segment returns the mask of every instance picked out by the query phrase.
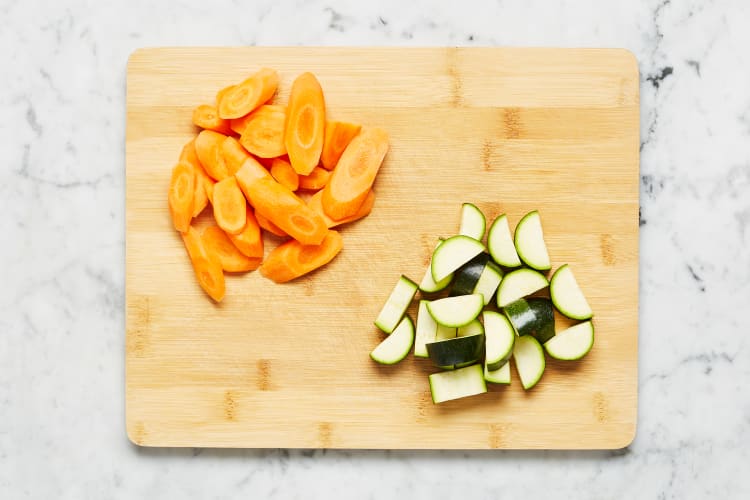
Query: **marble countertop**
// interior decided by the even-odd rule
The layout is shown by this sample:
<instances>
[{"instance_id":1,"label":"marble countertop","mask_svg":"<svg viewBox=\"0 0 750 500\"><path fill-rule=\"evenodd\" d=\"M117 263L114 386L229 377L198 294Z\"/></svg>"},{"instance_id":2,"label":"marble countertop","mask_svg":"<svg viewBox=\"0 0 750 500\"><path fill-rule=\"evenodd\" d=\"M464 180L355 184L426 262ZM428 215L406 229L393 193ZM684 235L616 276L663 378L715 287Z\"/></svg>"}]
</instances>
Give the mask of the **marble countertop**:
<instances>
[{"instance_id":1,"label":"marble countertop","mask_svg":"<svg viewBox=\"0 0 750 500\"><path fill-rule=\"evenodd\" d=\"M37 3L0 0L0 158L1 247L0 328L0 498L294 498L327 498L333 489L356 496L432 498L469 497L652 498L750 498L750 452L750 322L744 315L750 299L750 155L750 4L744 0L643 0L628 2L591 0L440 2L415 1L347 2L333 0L233 2L71 1ZM128 54L145 45L403 45L627 47L637 55L641 73L641 285L639 411L637 438L627 449L610 452L438 452L140 449L127 441L124 423L124 77Z\"/></svg>"}]
</instances>

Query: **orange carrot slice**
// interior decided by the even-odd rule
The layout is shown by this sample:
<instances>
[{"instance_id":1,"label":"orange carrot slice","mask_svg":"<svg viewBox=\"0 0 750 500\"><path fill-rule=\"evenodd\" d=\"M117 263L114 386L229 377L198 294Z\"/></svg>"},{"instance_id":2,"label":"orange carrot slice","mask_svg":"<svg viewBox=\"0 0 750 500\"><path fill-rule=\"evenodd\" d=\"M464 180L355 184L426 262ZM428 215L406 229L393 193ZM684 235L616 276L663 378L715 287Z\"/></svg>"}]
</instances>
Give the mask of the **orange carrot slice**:
<instances>
[{"instance_id":1,"label":"orange carrot slice","mask_svg":"<svg viewBox=\"0 0 750 500\"><path fill-rule=\"evenodd\" d=\"M323 192L319 191L312 196L308 201L308 206L321 215L329 228L355 221L365 217L370 213L374 205L375 199L375 194L371 189L364 201L355 214L338 221L332 219L326 215L322 205L322 198Z\"/></svg>"},{"instance_id":2,"label":"orange carrot slice","mask_svg":"<svg viewBox=\"0 0 750 500\"><path fill-rule=\"evenodd\" d=\"M226 137L221 144L221 152L223 156L225 164L230 175L234 175L244 162L250 155L235 137Z\"/></svg>"},{"instance_id":3,"label":"orange carrot slice","mask_svg":"<svg viewBox=\"0 0 750 500\"><path fill-rule=\"evenodd\" d=\"M195 139L195 149L199 160L208 175L219 182L230 175L229 174L221 149L221 143L225 140L226 136L217 132L209 130L202 130Z\"/></svg>"},{"instance_id":4,"label":"orange carrot slice","mask_svg":"<svg viewBox=\"0 0 750 500\"><path fill-rule=\"evenodd\" d=\"M253 158L249 158L235 175L242 191L251 205L255 208L256 214L260 214L275 224L285 232L297 240L304 244L318 245L322 242L328 230L324 221L320 215L311 209L293 192L279 183Z\"/></svg>"},{"instance_id":5,"label":"orange carrot slice","mask_svg":"<svg viewBox=\"0 0 750 500\"><path fill-rule=\"evenodd\" d=\"M289 162L280 158L275 158L271 165L270 172L274 179L287 188L292 191L296 191L299 186L299 176L294 170Z\"/></svg>"},{"instance_id":6,"label":"orange carrot slice","mask_svg":"<svg viewBox=\"0 0 750 500\"><path fill-rule=\"evenodd\" d=\"M204 230L202 237L202 243L207 250L217 255L224 271L231 272L246 272L255 270L260 266L262 259L257 257L249 257L243 254L233 243L228 235L218 226L210 226Z\"/></svg>"},{"instance_id":7,"label":"orange carrot slice","mask_svg":"<svg viewBox=\"0 0 750 500\"><path fill-rule=\"evenodd\" d=\"M217 92L216 97L216 104L217 110L218 112L218 107L221 101L225 95L236 87L237 86L233 84L223 88Z\"/></svg>"},{"instance_id":8,"label":"orange carrot slice","mask_svg":"<svg viewBox=\"0 0 750 500\"><path fill-rule=\"evenodd\" d=\"M215 106L204 104L199 106L193 111L192 120L195 125L203 129L212 130L224 134L228 134L232 131L228 120L221 119Z\"/></svg>"},{"instance_id":9,"label":"orange carrot slice","mask_svg":"<svg viewBox=\"0 0 750 500\"><path fill-rule=\"evenodd\" d=\"M358 211L372 186L389 147L387 134L384 130L377 128L364 128L347 146L323 191L322 204L326 214L334 220L341 220L353 215Z\"/></svg>"},{"instance_id":10,"label":"orange carrot slice","mask_svg":"<svg viewBox=\"0 0 750 500\"><path fill-rule=\"evenodd\" d=\"M245 256L256 258L262 258L264 253L264 245L259 224L250 207L247 207L246 224L242 231L236 235L228 234L231 241Z\"/></svg>"},{"instance_id":11,"label":"orange carrot slice","mask_svg":"<svg viewBox=\"0 0 750 500\"><path fill-rule=\"evenodd\" d=\"M196 154L194 143L195 139L191 139L183 148L179 158L180 161L186 162L192 165L196 175L196 182L195 182L193 218L197 217L206 207L209 201L205 185L209 183L213 184L213 180L206 174Z\"/></svg>"},{"instance_id":12,"label":"orange carrot slice","mask_svg":"<svg viewBox=\"0 0 750 500\"><path fill-rule=\"evenodd\" d=\"M203 244L202 239L200 235L195 228L189 226L187 231L182 234L182 238L189 255L196 277L200 286L214 301L219 302L225 297L225 280L220 260L216 254L207 250Z\"/></svg>"},{"instance_id":13,"label":"orange carrot slice","mask_svg":"<svg viewBox=\"0 0 750 500\"><path fill-rule=\"evenodd\" d=\"M276 91L279 81L278 73L275 70L264 68L259 71L221 96L221 100L218 106L219 116L224 119L232 119L239 118L251 112L262 104L271 99Z\"/></svg>"},{"instance_id":14,"label":"orange carrot slice","mask_svg":"<svg viewBox=\"0 0 750 500\"><path fill-rule=\"evenodd\" d=\"M307 72L298 76L293 83L287 109L284 137L286 149L293 167L298 174L307 175L318 165L323 146L325 131L325 103L322 89L317 79L312 73Z\"/></svg>"},{"instance_id":15,"label":"orange carrot slice","mask_svg":"<svg viewBox=\"0 0 750 500\"><path fill-rule=\"evenodd\" d=\"M284 137L284 131L286 114L282 106L268 105L259 108L250 114L241 133L240 142L250 153L263 158L275 158L286 153Z\"/></svg>"},{"instance_id":16,"label":"orange carrot slice","mask_svg":"<svg viewBox=\"0 0 750 500\"><path fill-rule=\"evenodd\" d=\"M258 212L255 213L257 222L261 228L280 238L286 238L290 236L272 222L263 216Z\"/></svg>"},{"instance_id":17,"label":"orange carrot slice","mask_svg":"<svg viewBox=\"0 0 750 500\"><path fill-rule=\"evenodd\" d=\"M248 122L252 119L254 113L267 108L271 110L278 111L286 114L286 106L282 105L274 104L265 104L260 106L257 110L242 117L230 120L230 126L235 133L242 135Z\"/></svg>"},{"instance_id":18,"label":"orange carrot slice","mask_svg":"<svg viewBox=\"0 0 750 500\"><path fill-rule=\"evenodd\" d=\"M338 121L328 121L326 124L324 142L320 160L323 167L329 170L333 170L338 162L343 152L351 141L361 130L361 125Z\"/></svg>"},{"instance_id":19,"label":"orange carrot slice","mask_svg":"<svg viewBox=\"0 0 750 500\"><path fill-rule=\"evenodd\" d=\"M192 165L186 162L180 162L173 168L168 195L168 200L170 212L174 227L178 231L183 232L187 231L193 216L196 175Z\"/></svg>"},{"instance_id":20,"label":"orange carrot slice","mask_svg":"<svg viewBox=\"0 0 750 500\"><path fill-rule=\"evenodd\" d=\"M209 177L205 180L204 188L206 193L206 195L210 203L213 204L213 195L214 187L216 183L214 180Z\"/></svg>"},{"instance_id":21,"label":"orange carrot slice","mask_svg":"<svg viewBox=\"0 0 750 500\"><path fill-rule=\"evenodd\" d=\"M316 167L308 176L299 176L299 189L316 191L322 189L328 182L331 176L331 172L320 167Z\"/></svg>"},{"instance_id":22,"label":"orange carrot slice","mask_svg":"<svg viewBox=\"0 0 750 500\"><path fill-rule=\"evenodd\" d=\"M343 241L341 235L335 231L329 229L320 245L305 245L295 240L291 240L275 248L261 266L260 271L264 276L278 283L284 283L299 277L321 267L331 261L341 250L343 246Z\"/></svg>"},{"instance_id":23,"label":"orange carrot slice","mask_svg":"<svg viewBox=\"0 0 750 500\"><path fill-rule=\"evenodd\" d=\"M225 231L231 234L240 234L246 225L246 201L235 177L231 176L219 182L214 186L213 193L213 209L214 217L218 225Z\"/></svg>"}]
</instances>

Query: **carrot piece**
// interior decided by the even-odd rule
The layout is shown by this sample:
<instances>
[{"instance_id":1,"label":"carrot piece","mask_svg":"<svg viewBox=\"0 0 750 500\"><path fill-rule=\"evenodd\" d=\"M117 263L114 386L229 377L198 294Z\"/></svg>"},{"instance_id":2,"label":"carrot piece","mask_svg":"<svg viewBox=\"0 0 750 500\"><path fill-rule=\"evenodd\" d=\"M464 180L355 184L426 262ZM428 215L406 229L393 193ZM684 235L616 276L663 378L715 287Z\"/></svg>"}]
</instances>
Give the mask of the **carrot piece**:
<instances>
[{"instance_id":1,"label":"carrot piece","mask_svg":"<svg viewBox=\"0 0 750 500\"><path fill-rule=\"evenodd\" d=\"M280 158L275 158L271 165L270 172L274 179L287 188L292 191L298 190L300 177L294 170L289 162Z\"/></svg>"},{"instance_id":2,"label":"carrot piece","mask_svg":"<svg viewBox=\"0 0 750 500\"><path fill-rule=\"evenodd\" d=\"M214 217L218 225L225 231L231 234L240 234L246 225L246 201L238 185L235 177L231 176L215 184L213 191L213 209Z\"/></svg>"},{"instance_id":3,"label":"carrot piece","mask_svg":"<svg viewBox=\"0 0 750 500\"><path fill-rule=\"evenodd\" d=\"M264 245L259 224L250 207L247 207L246 224L242 231L236 235L228 234L231 241L245 256L256 258L262 258L264 253Z\"/></svg>"},{"instance_id":4,"label":"carrot piece","mask_svg":"<svg viewBox=\"0 0 750 500\"><path fill-rule=\"evenodd\" d=\"M218 112L215 106L206 104L202 104L194 109L192 117L192 120L195 125L203 129L212 130L224 134L228 134L232 132L229 121L222 119L218 116Z\"/></svg>"},{"instance_id":5,"label":"carrot piece","mask_svg":"<svg viewBox=\"0 0 750 500\"><path fill-rule=\"evenodd\" d=\"M255 215L258 223L261 228L279 237L286 238L290 236L272 222L263 216L257 211Z\"/></svg>"},{"instance_id":6,"label":"carrot piece","mask_svg":"<svg viewBox=\"0 0 750 500\"><path fill-rule=\"evenodd\" d=\"M389 147L387 134L384 130L377 128L364 128L347 146L323 191L322 200L322 206L328 216L335 220L342 220L357 213L372 186L378 172Z\"/></svg>"},{"instance_id":7,"label":"carrot piece","mask_svg":"<svg viewBox=\"0 0 750 500\"><path fill-rule=\"evenodd\" d=\"M230 119L239 118L251 112L262 104L271 99L276 91L279 81L278 73L275 70L264 68L259 71L221 96L221 100L218 105L219 116L224 119Z\"/></svg>"},{"instance_id":8,"label":"carrot piece","mask_svg":"<svg viewBox=\"0 0 750 500\"><path fill-rule=\"evenodd\" d=\"M172 171L168 195L169 208L174 227L178 231L183 232L187 231L193 216L196 175L192 165L186 162L178 162Z\"/></svg>"},{"instance_id":9,"label":"carrot piece","mask_svg":"<svg viewBox=\"0 0 750 500\"><path fill-rule=\"evenodd\" d=\"M331 176L331 172L321 167L316 167L309 175L303 176L299 176L299 189L316 191L322 189L328 182Z\"/></svg>"},{"instance_id":10,"label":"carrot piece","mask_svg":"<svg viewBox=\"0 0 750 500\"><path fill-rule=\"evenodd\" d=\"M257 213L268 219L292 237L304 244L316 245L321 243L325 237L327 229L325 222L320 215L311 209L293 192L279 183L254 159L249 158L235 175L242 191Z\"/></svg>"},{"instance_id":11,"label":"carrot piece","mask_svg":"<svg viewBox=\"0 0 750 500\"><path fill-rule=\"evenodd\" d=\"M264 104L255 111L239 118L229 120L230 122L230 126L234 132L240 135L243 133L247 124L252 118L255 112L266 109L277 111L281 112L285 114L286 112L286 106L277 104Z\"/></svg>"},{"instance_id":12,"label":"carrot piece","mask_svg":"<svg viewBox=\"0 0 750 500\"><path fill-rule=\"evenodd\" d=\"M240 142L249 152L259 157L272 158L280 156L286 153L284 137L284 131L286 115L284 109L279 106L270 105L262 106L250 114L241 133Z\"/></svg>"},{"instance_id":13,"label":"carrot piece","mask_svg":"<svg viewBox=\"0 0 750 500\"><path fill-rule=\"evenodd\" d=\"M201 236L195 228L189 226L186 232L182 233L182 238L193 266L194 271L199 284L204 291L216 302L220 302L225 297L225 281L221 263L218 256L204 246Z\"/></svg>"},{"instance_id":14,"label":"carrot piece","mask_svg":"<svg viewBox=\"0 0 750 500\"><path fill-rule=\"evenodd\" d=\"M206 187L206 183L213 184L213 180L206 174L196 154L194 143L195 139L191 139L183 148L179 158L180 161L186 162L192 165L196 175L196 183L195 181L193 218L197 217L206 207L209 201Z\"/></svg>"},{"instance_id":15,"label":"carrot piece","mask_svg":"<svg viewBox=\"0 0 750 500\"><path fill-rule=\"evenodd\" d=\"M319 191L312 196L308 201L308 206L320 214L323 218L329 228L355 221L365 217L371 212L375 201L375 193L371 189L364 201L355 214L338 221L332 219L326 215L322 205L322 198L323 192Z\"/></svg>"},{"instance_id":16,"label":"carrot piece","mask_svg":"<svg viewBox=\"0 0 750 500\"><path fill-rule=\"evenodd\" d=\"M333 170L338 162L343 152L351 141L361 130L361 125L338 121L327 121L325 129L325 133L323 149L321 155L321 163L323 167L329 170Z\"/></svg>"},{"instance_id":17,"label":"carrot piece","mask_svg":"<svg viewBox=\"0 0 750 500\"><path fill-rule=\"evenodd\" d=\"M214 187L216 183L214 180L207 176L206 180L205 181L204 187L206 194L207 197L210 203L213 205L213 195Z\"/></svg>"},{"instance_id":18,"label":"carrot piece","mask_svg":"<svg viewBox=\"0 0 750 500\"><path fill-rule=\"evenodd\" d=\"M295 240L291 240L275 248L260 267L260 272L266 277L278 283L282 283L292 280L310 272L330 262L341 250L343 246L343 241L341 235L335 231L329 229L320 245L305 245Z\"/></svg>"},{"instance_id":19,"label":"carrot piece","mask_svg":"<svg viewBox=\"0 0 750 500\"><path fill-rule=\"evenodd\" d=\"M292 166L299 175L307 175L318 165L323 147L325 131L325 103L322 89L317 79L312 73L307 72L298 76L293 83L287 109L284 136L285 144Z\"/></svg>"},{"instance_id":20,"label":"carrot piece","mask_svg":"<svg viewBox=\"0 0 750 500\"><path fill-rule=\"evenodd\" d=\"M223 156L225 164L230 175L234 175L244 162L244 161L251 156L236 138L227 136L221 144L221 152Z\"/></svg>"},{"instance_id":21,"label":"carrot piece","mask_svg":"<svg viewBox=\"0 0 750 500\"><path fill-rule=\"evenodd\" d=\"M216 104L217 110L218 112L218 107L221 101L225 95L236 87L236 85L232 84L219 90L216 95Z\"/></svg>"},{"instance_id":22,"label":"carrot piece","mask_svg":"<svg viewBox=\"0 0 750 500\"><path fill-rule=\"evenodd\" d=\"M201 239L205 248L217 255L224 271L231 272L246 272L255 270L260 266L262 259L257 257L249 257L243 254L233 243L228 235L219 226L210 226L204 230Z\"/></svg>"},{"instance_id":23,"label":"carrot piece","mask_svg":"<svg viewBox=\"0 0 750 500\"><path fill-rule=\"evenodd\" d=\"M221 149L221 145L226 136L217 132L208 130L202 130L195 139L195 149L200 162L209 176L218 181L222 180L230 175L227 168Z\"/></svg>"}]
</instances>

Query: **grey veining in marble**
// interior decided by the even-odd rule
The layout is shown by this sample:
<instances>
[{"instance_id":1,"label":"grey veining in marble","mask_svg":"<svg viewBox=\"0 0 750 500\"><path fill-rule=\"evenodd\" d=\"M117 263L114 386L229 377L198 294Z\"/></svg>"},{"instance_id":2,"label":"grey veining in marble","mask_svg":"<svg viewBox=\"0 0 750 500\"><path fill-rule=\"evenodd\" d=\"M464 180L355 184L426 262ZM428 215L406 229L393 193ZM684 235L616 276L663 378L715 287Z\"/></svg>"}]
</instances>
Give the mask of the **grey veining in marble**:
<instances>
[{"instance_id":1,"label":"grey veining in marble","mask_svg":"<svg viewBox=\"0 0 750 500\"><path fill-rule=\"evenodd\" d=\"M0 0L0 236L0 255L0 498L319 498L329 497L332 484L357 496L430 498L553 497L568 498L750 498L749 454L750 434L750 251L750 3L745 0L639 0L628 2L589 0L440 2L238 1L27 2ZM123 386L124 316L124 76L127 57L136 47L164 45L514 45L626 47L638 56L641 74L642 126L640 380L638 437L628 449L612 452L397 452L165 450L139 449L128 443L124 430Z\"/></svg>"}]
</instances>

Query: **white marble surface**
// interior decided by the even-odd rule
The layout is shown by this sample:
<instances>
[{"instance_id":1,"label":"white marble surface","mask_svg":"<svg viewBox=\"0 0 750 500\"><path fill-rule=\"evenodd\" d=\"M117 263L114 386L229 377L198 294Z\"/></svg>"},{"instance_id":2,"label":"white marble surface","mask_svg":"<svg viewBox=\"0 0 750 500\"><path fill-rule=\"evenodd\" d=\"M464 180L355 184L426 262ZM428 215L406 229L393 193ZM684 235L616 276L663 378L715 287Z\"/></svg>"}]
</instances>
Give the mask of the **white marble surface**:
<instances>
[{"instance_id":1,"label":"white marble surface","mask_svg":"<svg viewBox=\"0 0 750 500\"><path fill-rule=\"evenodd\" d=\"M0 499L35 498L326 498L335 489L357 497L472 498L508 497L613 498L750 498L750 455L750 322L745 315L750 302L750 3L745 0L534 1L346 2L332 0L240 2L172 1L0 1L0 233L2 237L0 303ZM640 401L637 439L628 449L615 452L440 452L149 450L130 445L124 433L123 385L124 317L124 77L127 55L137 47L161 45L247 45L538 45L627 47L638 56L641 72L642 119Z\"/></svg>"}]
</instances>

